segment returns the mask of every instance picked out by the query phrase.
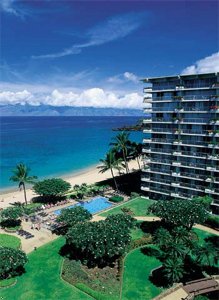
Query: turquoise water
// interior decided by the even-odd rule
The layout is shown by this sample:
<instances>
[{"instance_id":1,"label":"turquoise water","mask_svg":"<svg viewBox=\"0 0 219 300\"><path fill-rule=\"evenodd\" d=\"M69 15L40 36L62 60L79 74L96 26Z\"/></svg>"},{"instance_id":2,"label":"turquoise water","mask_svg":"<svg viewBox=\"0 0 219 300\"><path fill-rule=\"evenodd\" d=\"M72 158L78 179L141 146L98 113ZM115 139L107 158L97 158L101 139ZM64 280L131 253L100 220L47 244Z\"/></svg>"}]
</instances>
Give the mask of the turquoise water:
<instances>
[{"instance_id":1,"label":"turquoise water","mask_svg":"<svg viewBox=\"0 0 219 300\"><path fill-rule=\"evenodd\" d=\"M140 118L136 117L0 117L1 128L0 153L0 189L15 187L17 185L9 180L13 169L18 163L23 162L31 168L31 175L35 175L41 179L46 177L66 175L88 167L98 163L108 150L111 138L119 132L112 131L112 128L135 123ZM140 142L142 141L142 132L133 132L130 137L134 140Z\"/></svg>"},{"instance_id":2,"label":"turquoise water","mask_svg":"<svg viewBox=\"0 0 219 300\"><path fill-rule=\"evenodd\" d=\"M69 207L63 208L63 209L67 209L72 208L76 206L81 206L87 210L92 214L94 214L101 211L106 209L112 206L113 204L109 202L108 203L108 199L104 197L95 197L87 202L79 203L73 205L67 206ZM61 209L57 210L53 212L57 215L60 215L62 209Z\"/></svg>"}]
</instances>

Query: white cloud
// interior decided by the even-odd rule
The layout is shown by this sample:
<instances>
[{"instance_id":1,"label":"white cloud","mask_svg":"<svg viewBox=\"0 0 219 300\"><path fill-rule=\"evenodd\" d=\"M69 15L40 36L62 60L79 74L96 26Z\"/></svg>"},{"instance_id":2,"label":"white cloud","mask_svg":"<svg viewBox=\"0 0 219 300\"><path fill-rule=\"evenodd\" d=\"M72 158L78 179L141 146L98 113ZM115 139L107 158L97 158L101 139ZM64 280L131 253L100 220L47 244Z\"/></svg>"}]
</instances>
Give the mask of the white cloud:
<instances>
[{"instance_id":1,"label":"white cloud","mask_svg":"<svg viewBox=\"0 0 219 300\"><path fill-rule=\"evenodd\" d=\"M119 16L113 17L95 26L89 30L85 33L85 37L87 37L88 42L81 44L76 44L68 48L64 49L59 52L55 53L51 53L43 55L35 55L31 58L38 59L53 58L57 58L69 55L77 54L81 52L83 48L89 48L87 47L102 45L121 38L125 37L140 27L143 22L145 15L145 13L130 13Z\"/></svg>"},{"instance_id":2,"label":"white cloud","mask_svg":"<svg viewBox=\"0 0 219 300\"><path fill-rule=\"evenodd\" d=\"M15 105L16 104L20 104L25 105L23 104L28 103L32 105L36 105L35 102L34 100L33 102L33 96L29 91L25 90L17 92L6 91L0 92L0 104L3 105L7 104L11 104Z\"/></svg>"},{"instance_id":3,"label":"white cloud","mask_svg":"<svg viewBox=\"0 0 219 300\"><path fill-rule=\"evenodd\" d=\"M1 0L0 3L0 7L3 12L13 15L22 19L24 19L24 17L29 15L30 13L25 7L24 9L23 3L18 1L19 0Z\"/></svg>"},{"instance_id":4,"label":"white cloud","mask_svg":"<svg viewBox=\"0 0 219 300\"><path fill-rule=\"evenodd\" d=\"M80 106L85 107L89 106L98 107L102 107L125 108L142 108L142 97L137 93L130 93L123 95L118 95L112 92L106 91L100 88L93 88L82 91L81 93L72 93L74 92L63 93L55 89L51 94L46 97L45 102L50 105L57 106Z\"/></svg>"},{"instance_id":5,"label":"white cloud","mask_svg":"<svg viewBox=\"0 0 219 300\"><path fill-rule=\"evenodd\" d=\"M143 107L143 97L137 93L127 93L119 94L115 92L107 91L100 88L95 87L78 92L68 91L69 92L64 92L54 89L51 93L43 94L31 93L26 90L15 92L8 91L4 91L0 93L0 104L3 105L10 104L14 105L19 103L23 105L25 104L36 105L45 104L53 106L91 107L100 107L104 108L108 107L115 108L123 108L138 109Z\"/></svg>"},{"instance_id":6,"label":"white cloud","mask_svg":"<svg viewBox=\"0 0 219 300\"><path fill-rule=\"evenodd\" d=\"M126 79L135 83L138 83L139 81L138 77L134 74L129 72L125 72L124 75L125 79Z\"/></svg>"},{"instance_id":7,"label":"white cloud","mask_svg":"<svg viewBox=\"0 0 219 300\"><path fill-rule=\"evenodd\" d=\"M219 70L219 52L217 52L209 56L204 58L198 61L193 65L189 66L182 71L182 74L194 74L205 73L218 72Z\"/></svg>"},{"instance_id":8,"label":"white cloud","mask_svg":"<svg viewBox=\"0 0 219 300\"><path fill-rule=\"evenodd\" d=\"M107 81L111 83L118 84L124 83L128 81L130 82L130 81L136 84L137 83L139 83L139 79L138 76L133 73L129 72L124 72L124 73L113 76L108 78Z\"/></svg>"},{"instance_id":9,"label":"white cloud","mask_svg":"<svg viewBox=\"0 0 219 300\"><path fill-rule=\"evenodd\" d=\"M15 11L17 10L13 8L13 2L14 4L15 0L1 0L1 3L0 3L2 10L6 12L17 16L19 15L17 11Z\"/></svg>"}]
</instances>

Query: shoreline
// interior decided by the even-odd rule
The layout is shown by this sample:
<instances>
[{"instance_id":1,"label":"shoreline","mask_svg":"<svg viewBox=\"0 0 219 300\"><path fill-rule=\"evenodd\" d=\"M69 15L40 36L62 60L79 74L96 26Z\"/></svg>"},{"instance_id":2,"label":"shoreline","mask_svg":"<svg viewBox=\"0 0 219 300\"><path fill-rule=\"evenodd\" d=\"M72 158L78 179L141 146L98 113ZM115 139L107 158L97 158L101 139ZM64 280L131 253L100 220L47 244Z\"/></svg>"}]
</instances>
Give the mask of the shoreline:
<instances>
[{"instance_id":1,"label":"shoreline","mask_svg":"<svg viewBox=\"0 0 219 300\"><path fill-rule=\"evenodd\" d=\"M57 178L61 178L67 181L72 178L76 176L79 176L85 174L90 171L97 167L99 164L95 163L97 164L93 164L87 167L82 168L77 170L66 173L58 174L53 174L46 176L41 177L40 181L46 179ZM16 186L14 187L12 187L0 188L0 197L5 195L10 194L14 192L18 192L18 187ZM31 187L27 187L27 189L31 189Z\"/></svg>"},{"instance_id":2,"label":"shoreline","mask_svg":"<svg viewBox=\"0 0 219 300\"><path fill-rule=\"evenodd\" d=\"M99 173L99 171L96 167L100 164L96 164L86 168L85 168L73 173L64 175L59 177L69 182L70 183L72 187L76 184L77 184L81 185L82 183L93 184L93 183L98 182L111 178L111 174L110 170L104 173ZM24 203L24 196L23 191L18 191L20 190L15 188L12 190L4 193L0 191L0 208L5 208L11 205L16 202L19 202ZM30 202L32 198L37 196L32 189L28 187L26 191L28 202ZM137 161L134 160L129 162L129 165L130 171L138 169L138 166ZM119 175L116 171L115 176Z\"/></svg>"}]
</instances>

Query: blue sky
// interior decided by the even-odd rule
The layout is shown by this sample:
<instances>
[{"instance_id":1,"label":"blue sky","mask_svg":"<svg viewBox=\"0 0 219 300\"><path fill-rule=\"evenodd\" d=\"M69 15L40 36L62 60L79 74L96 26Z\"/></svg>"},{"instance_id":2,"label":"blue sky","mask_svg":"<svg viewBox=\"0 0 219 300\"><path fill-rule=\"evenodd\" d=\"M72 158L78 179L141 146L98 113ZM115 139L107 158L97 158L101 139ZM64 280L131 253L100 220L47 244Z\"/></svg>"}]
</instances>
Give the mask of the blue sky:
<instances>
[{"instance_id":1,"label":"blue sky","mask_svg":"<svg viewBox=\"0 0 219 300\"><path fill-rule=\"evenodd\" d=\"M218 1L212 1L92 1L54 1L50 0L38 1L1 0L1 7L2 25L0 66L1 70L0 87L0 98L1 104L29 103L33 105L41 104L82 106L141 107L142 86L138 79L144 77L178 74L185 70L189 72L215 71L219 67L218 60L218 43L219 29Z\"/></svg>"}]
</instances>

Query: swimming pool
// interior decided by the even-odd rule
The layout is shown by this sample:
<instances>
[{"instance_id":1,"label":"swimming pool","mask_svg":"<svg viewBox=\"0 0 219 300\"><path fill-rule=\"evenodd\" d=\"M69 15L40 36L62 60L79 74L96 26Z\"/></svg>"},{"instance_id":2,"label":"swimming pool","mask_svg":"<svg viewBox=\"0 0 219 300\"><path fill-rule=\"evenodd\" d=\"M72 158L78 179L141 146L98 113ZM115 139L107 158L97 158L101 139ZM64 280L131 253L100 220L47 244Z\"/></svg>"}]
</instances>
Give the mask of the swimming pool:
<instances>
[{"instance_id":1,"label":"swimming pool","mask_svg":"<svg viewBox=\"0 0 219 300\"><path fill-rule=\"evenodd\" d=\"M64 209L72 208L76 206L81 206L88 210L89 212L93 214L106 209L112 206L113 204L109 202L108 203L108 199L104 197L95 197L90 200L86 202L86 201L81 203L77 203L73 205L71 205L67 207L63 208ZM62 209L61 209L53 211L57 215L59 215L60 214Z\"/></svg>"}]
</instances>

